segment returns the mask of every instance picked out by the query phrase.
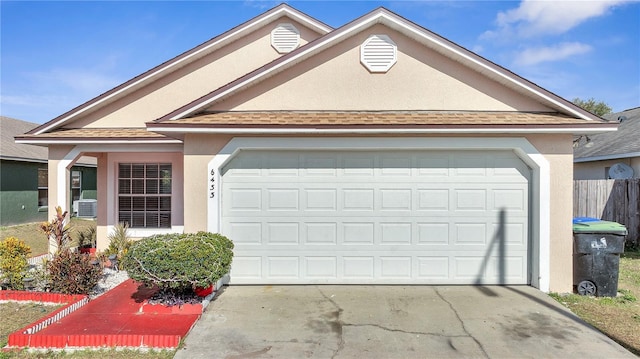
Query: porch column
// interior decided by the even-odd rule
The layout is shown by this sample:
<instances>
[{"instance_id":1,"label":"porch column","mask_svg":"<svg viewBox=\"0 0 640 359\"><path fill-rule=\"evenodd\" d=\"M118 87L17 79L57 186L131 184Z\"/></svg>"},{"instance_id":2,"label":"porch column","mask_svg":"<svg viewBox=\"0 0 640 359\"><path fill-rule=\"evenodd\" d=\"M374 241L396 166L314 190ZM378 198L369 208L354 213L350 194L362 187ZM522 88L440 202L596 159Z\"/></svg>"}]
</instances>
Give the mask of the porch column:
<instances>
[{"instance_id":1,"label":"porch column","mask_svg":"<svg viewBox=\"0 0 640 359\"><path fill-rule=\"evenodd\" d=\"M77 155L70 158L71 152L73 152L74 146L49 146L48 167L48 221L56 214L55 209L58 205L62 208L63 212L71 210L69 201L70 197L70 169L77 158Z\"/></svg>"}]
</instances>

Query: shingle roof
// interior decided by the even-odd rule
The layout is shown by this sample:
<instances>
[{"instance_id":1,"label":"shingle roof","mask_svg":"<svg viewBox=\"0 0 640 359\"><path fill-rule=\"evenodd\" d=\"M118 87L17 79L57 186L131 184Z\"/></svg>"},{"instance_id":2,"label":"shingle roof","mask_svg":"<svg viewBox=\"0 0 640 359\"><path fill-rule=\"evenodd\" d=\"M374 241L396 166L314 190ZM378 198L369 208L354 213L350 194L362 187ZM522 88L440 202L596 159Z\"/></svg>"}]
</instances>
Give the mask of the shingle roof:
<instances>
[{"instance_id":1,"label":"shingle roof","mask_svg":"<svg viewBox=\"0 0 640 359\"><path fill-rule=\"evenodd\" d=\"M265 127L277 126L288 127L312 127L381 126L410 126L414 127L425 126L452 127L470 126L526 126L545 125L552 126L575 125L584 125L586 121L571 116L555 113L490 112L452 112L410 111L338 111L334 112L330 111L317 112L309 111L267 111L265 112L228 112L208 113L182 119L160 122L151 122L147 124L148 129L172 127L196 128L201 127L207 128L230 127L252 127L256 126Z\"/></svg>"},{"instance_id":2,"label":"shingle roof","mask_svg":"<svg viewBox=\"0 0 640 359\"><path fill-rule=\"evenodd\" d=\"M0 158L23 161L29 161L46 162L48 158L48 151L46 147L24 144L18 144L14 142L14 137L25 133L38 126L38 124L2 116L0 116Z\"/></svg>"},{"instance_id":3,"label":"shingle roof","mask_svg":"<svg viewBox=\"0 0 640 359\"><path fill-rule=\"evenodd\" d=\"M640 107L638 107L621 112L604 115L603 118L613 121L618 121L623 115L626 119L620 123L617 132L609 132L593 135L589 135L589 146L583 141L579 142L578 146L574 149L574 158L578 159L605 156L614 156L611 158L617 158L627 157L630 155L638 156L640 152Z\"/></svg>"},{"instance_id":4,"label":"shingle roof","mask_svg":"<svg viewBox=\"0 0 640 359\"><path fill-rule=\"evenodd\" d=\"M27 134L16 137L21 140L32 140L36 139L45 142L48 140L57 140L80 141L90 142L95 141L127 141L129 142L138 140L147 142L151 141L168 142L174 142L178 141L163 135L148 131L144 128L82 128L78 129L65 129L44 133L39 135Z\"/></svg>"}]
</instances>

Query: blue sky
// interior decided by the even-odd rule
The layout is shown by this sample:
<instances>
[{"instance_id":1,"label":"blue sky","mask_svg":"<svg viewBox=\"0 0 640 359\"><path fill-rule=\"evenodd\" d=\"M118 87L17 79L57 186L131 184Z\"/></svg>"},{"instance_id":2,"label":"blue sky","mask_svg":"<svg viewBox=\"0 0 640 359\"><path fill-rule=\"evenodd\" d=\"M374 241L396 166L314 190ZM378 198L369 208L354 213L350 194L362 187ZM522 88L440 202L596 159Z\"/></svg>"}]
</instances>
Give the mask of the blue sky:
<instances>
[{"instance_id":1,"label":"blue sky","mask_svg":"<svg viewBox=\"0 0 640 359\"><path fill-rule=\"evenodd\" d=\"M277 5L281 1L0 1L1 36L0 115L38 123L45 122L177 55ZM577 97L605 101L616 112L640 106L640 2L636 1L523 1L289 1L290 5L333 27L338 27L380 6L384 7L460 45L569 100Z\"/></svg>"}]
</instances>

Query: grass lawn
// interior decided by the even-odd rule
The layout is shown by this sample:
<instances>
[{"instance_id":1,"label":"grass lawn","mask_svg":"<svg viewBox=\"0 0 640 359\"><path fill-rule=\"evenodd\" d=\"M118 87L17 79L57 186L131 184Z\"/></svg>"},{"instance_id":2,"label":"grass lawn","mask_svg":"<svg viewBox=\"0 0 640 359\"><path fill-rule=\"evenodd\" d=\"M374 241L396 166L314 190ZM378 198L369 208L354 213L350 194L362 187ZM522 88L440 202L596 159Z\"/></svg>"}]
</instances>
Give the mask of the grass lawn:
<instances>
[{"instance_id":1,"label":"grass lawn","mask_svg":"<svg viewBox=\"0 0 640 359\"><path fill-rule=\"evenodd\" d=\"M8 302L4 303L0 303L0 318L3 318L0 322L0 347L4 347L6 345L9 334L17 330L58 309L61 306L55 305L44 305L36 303L25 303Z\"/></svg>"},{"instance_id":2,"label":"grass lawn","mask_svg":"<svg viewBox=\"0 0 640 359\"><path fill-rule=\"evenodd\" d=\"M604 297L588 297L575 294L565 295L551 294L554 298L584 320L635 354L640 356L640 301L637 300L640 296L640 251L626 252L620 259L620 268L618 290L619 294L616 298Z\"/></svg>"},{"instance_id":3,"label":"grass lawn","mask_svg":"<svg viewBox=\"0 0 640 359\"><path fill-rule=\"evenodd\" d=\"M40 229L40 223L30 223L14 226L4 226L0 227L0 240L1 240L7 237L15 237L22 240L31 247L32 256L36 256L48 253L48 241L46 235ZM96 226L96 220L74 218L71 219L71 231L70 236L73 242L77 242L79 233Z\"/></svg>"}]
</instances>

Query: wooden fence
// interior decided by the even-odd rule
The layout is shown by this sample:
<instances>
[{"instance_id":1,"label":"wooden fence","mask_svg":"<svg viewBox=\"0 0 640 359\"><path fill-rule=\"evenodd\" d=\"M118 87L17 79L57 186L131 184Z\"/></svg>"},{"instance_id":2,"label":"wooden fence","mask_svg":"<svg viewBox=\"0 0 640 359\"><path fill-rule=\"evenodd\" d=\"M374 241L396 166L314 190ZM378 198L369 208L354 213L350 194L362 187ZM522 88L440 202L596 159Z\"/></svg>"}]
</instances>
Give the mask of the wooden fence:
<instances>
[{"instance_id":1,"label":"wooden fence","mask_svg":"<svg viewBox=\"0 0 640 359\"><path fill-rule=\"evenodd\" d=\"M624 180L574 180L574 200L573 211L574 217L593 217L616 222L623 224L627 227L629 233L627 237L627 246L637 247L640 246L640 179L628 179Z\"/></svg>"}]
</instances>

